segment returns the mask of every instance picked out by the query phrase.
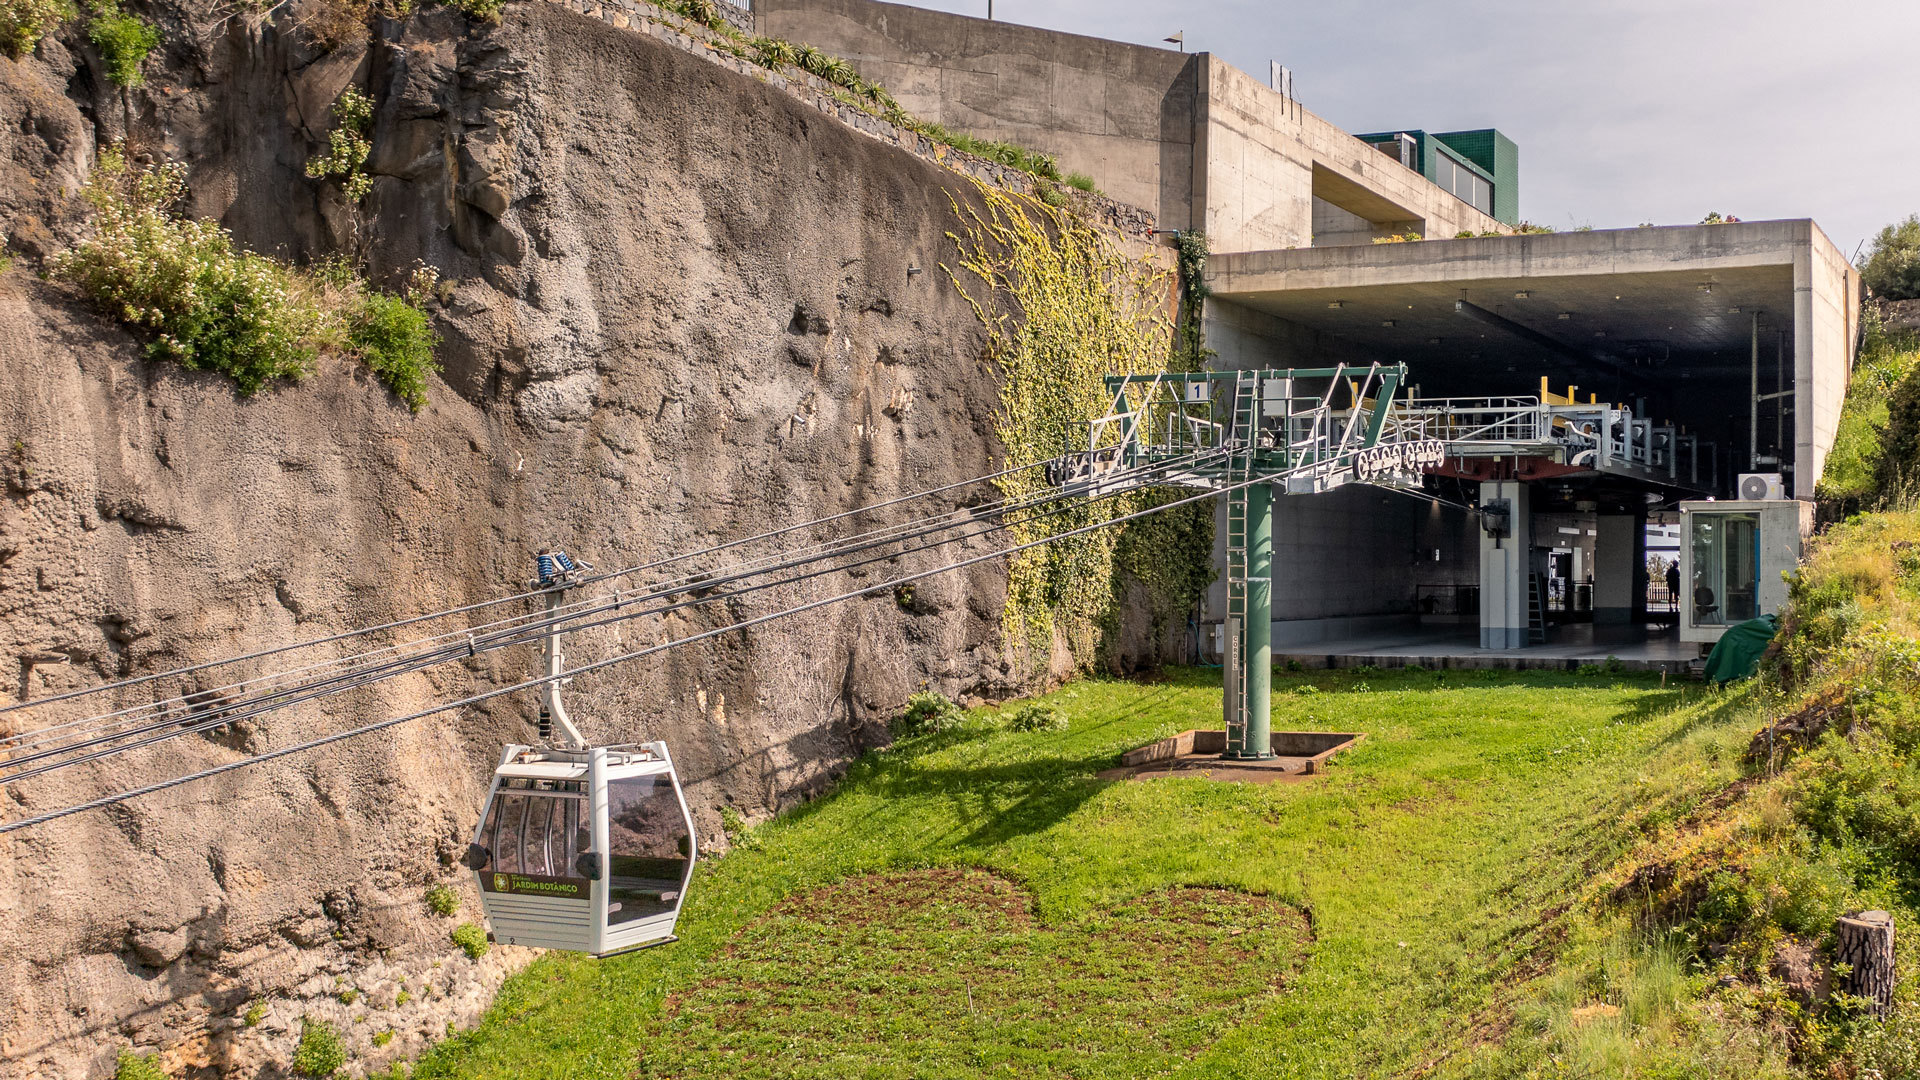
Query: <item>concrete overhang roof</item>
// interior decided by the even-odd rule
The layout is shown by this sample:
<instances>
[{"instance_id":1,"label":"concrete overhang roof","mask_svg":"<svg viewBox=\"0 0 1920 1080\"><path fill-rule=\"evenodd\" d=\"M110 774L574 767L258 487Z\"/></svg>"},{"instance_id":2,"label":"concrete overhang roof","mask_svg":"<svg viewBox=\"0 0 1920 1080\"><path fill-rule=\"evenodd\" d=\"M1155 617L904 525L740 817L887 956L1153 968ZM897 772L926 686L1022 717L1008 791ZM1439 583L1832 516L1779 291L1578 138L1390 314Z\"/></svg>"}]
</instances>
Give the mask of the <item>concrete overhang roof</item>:
<instances>
[{"instance_id":1,"label":"concrete overhang roof","mask_svg":"<svg viewBox=\"0 0 1920 1080\"><path fill-rule=\"evenodd\" d=\"M1678 363L1688 375L1731 374L1749 364L1753 313L1760 312L1764 359L1773 362L1774 330L1791 329L1796 258L1804 258L1817 227L1799 220L1526 235L1220 254L1209 257L1208 282L1217 296L1323 333L1384 359L1404 359L1421 371L1442 367L1461 376L1496 371L1520 361L1543 375L1589 368L1627 374Z\"/></svg>"}]
</instances>

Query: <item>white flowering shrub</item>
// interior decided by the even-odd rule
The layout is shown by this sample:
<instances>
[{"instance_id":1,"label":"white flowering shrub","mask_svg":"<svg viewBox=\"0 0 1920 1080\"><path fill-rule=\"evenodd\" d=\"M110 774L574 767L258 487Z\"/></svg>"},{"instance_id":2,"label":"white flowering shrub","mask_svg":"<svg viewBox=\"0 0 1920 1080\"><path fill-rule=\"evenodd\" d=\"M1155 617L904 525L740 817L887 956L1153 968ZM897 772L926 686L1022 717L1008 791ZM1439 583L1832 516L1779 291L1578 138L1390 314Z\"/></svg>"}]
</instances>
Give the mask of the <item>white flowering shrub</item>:
<instances>
[{"instance_id":1,"label":"white flowering shrub","mask_svg":"<svg viewBox=\"0 0 1920 1080\"><path fill-rule=\"evenodd\" d=\"M329 134L329 150L310 159L306 166L306 175L312 179L335 178L339 183L343 194L349 202L359 202L371 189L373 178L364 171L365 162L370 155L373 103L369 95L349 85L335 101L331 110L335 123Z\"/></svg>"},{"instance_id":2,"label":"white flowering shrub","mask_svg":"<svg viewBox=\"0 0 1920 1080\"><path fill-rule=\"evenodd\" d=\"M249 396L277 378L300 379L312 369L319 347L339 339L339 328L290 269L270 258L236 249L228 232L215 222L175 216L173 209L186 193L185 166L174 162L148 170L130 170L118 148L104 151L84 194L96 211L94 235L52 261L53 275L77 284L98 303L124 321L151 330L150 356L175 360L190 368L220 371L234 378L242 393Z\"/></svg>"},{"instance_id":3,"label":"white flowering shrub","mask_svg":"<svg viewBox=\"0 0 1920 1080\"><path fill-rule=\"evenodd\" d=\"M33 51L40 39L53 32L63 21L76 17L78 12L73 0L0 0L0 49L17 59Z\"/></svg>"},{"instance_id":4,"label":"white flowering shrub","mask_svg":"<svg viewBox=\"0 0 1920 1080\"><path fill-rule=\"evenodd\" d=\"M105 150L84 193L96 212L93 235L51 261L52 276L75 283L109 313L152 334L149 356L232 376L243 395L252 395L277 379L303 379L323 352L358 357L415 412L425 405L427 377L438 369L432 353L438 343L420 297L397 298L371 289L349 263L332 262L307 272L235 247L230 234L215 222L184 217L173 212L186 193L186 167L174 162L146 170L130 169L118 148Z\"/></svg>"}]
</instances>

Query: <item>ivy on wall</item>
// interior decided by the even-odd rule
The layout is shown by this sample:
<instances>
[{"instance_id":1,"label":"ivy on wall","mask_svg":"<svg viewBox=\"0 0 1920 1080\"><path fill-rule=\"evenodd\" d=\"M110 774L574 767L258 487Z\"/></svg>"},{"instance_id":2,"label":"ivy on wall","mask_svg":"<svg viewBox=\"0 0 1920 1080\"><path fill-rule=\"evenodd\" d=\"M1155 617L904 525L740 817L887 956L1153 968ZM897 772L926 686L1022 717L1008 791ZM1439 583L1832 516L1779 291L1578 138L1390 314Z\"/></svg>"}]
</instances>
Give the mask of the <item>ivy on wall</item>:
<instances>
[{"instance_id":1,"label":"ivy on wall","mask_svg":"<svg viewBox=\"0 0 1920 1080\"><path fill-rule=\"evenodd\" d=\"M1211 292L1204 279L1206 261L1210 251L1210 245L1205 233L1197 230L1182 230L1175 236L1179 293L1179 310L1172 361L1174 370L1201 370L1215 353L1205 347L1203 333L1204 305Z\"/></svg>"},{"instance_id":2,"label":"ivy on wall","mask_svg":"<svg viewBox=\"0 0 1920 1080\"><path fill-rule=\"evenodd\" d=\"M995 427L1010 463L1038 462L1082 446L1086 422L1105 414L1109 401L1102 380L1104 375L1165 370L1174 335L1166 310L1169 276L1146 255L1129 256L1091 223L1070 209L976 182L979 206L953 203L962 228L949 236L959 249L958 268L941 265L989 332L989 355L1004 375ZM1157 624L1186 607L1211 577L1212 516L1210 505L1201 502L1111 529L1096 530L1019 553L1012 562L1003 628L1007 641L1045 655L1059 634L1081 668L1111 651L1123 571L1146 584ZM1149 490L1098 501L1077 501L1064 513L1012 525L1015 543L1026 543L1129 514L1175 496ZM1045 491L1040 470L1025 470L997 481L1005 497L1019 499Z\"/></svg>"}]
</instances>

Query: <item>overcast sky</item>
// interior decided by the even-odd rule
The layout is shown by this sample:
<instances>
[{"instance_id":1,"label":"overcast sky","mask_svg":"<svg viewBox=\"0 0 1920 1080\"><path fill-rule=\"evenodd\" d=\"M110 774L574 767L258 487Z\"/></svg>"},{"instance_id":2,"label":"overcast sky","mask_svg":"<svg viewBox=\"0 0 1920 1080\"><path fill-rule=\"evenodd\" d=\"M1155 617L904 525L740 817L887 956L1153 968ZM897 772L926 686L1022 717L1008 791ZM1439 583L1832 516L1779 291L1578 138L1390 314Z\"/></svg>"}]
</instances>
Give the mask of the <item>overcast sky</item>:
<instances>
[{"instance_id":1,"label":"overcast sky","mask_svg":"<svg viewBox=\"0 0 1920 1080\"><path fill-rule=\"evenodd\" d=\"M1295 94L1307 108L1347 130L1499 128L1519 145L1521 217L1559 229L1693 223L1713 210L1750 220L1811 216L1849 256L1883 225L1920 210L1920 0L1531 0L1376 0L1370 3L1278 3L1256 0L993 0L998 19L1144 44L1184 30L1188 51L1209 51L1264 80L1274 59L1293 69ZM917 6L983 16L987 0L911 0Z\"/></svg>"}]
</instances>

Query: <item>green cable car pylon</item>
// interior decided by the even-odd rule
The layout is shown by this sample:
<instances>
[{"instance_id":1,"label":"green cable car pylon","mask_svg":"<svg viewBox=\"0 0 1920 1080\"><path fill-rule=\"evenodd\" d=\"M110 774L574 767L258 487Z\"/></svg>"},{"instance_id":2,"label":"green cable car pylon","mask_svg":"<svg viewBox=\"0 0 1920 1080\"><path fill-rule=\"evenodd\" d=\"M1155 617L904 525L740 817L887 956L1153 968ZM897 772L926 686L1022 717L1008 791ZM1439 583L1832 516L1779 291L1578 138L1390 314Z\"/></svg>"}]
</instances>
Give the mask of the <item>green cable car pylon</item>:
<instances>
[{"instance_id":1,"label":"green cable car pylon","mask_svg":"<svg viewBox=\"0 0 1920 1080\"><path fill-rule=\"evenodd\" d=\"M1391 407L1406 374L1403 366L1378 364L1362 367L1169 373L1107 377L1108 414L1085 425L1085 444L1062 459L1054 477L1069 491L1098 496L1138 482L1136 469L1180 461L1189 463L1157 475L1152 483L1217 490L1227 495L1226 589L1223 707L1228 758L1272 758L1270 705L1274 494L1317 494L1356 480L1385 485L1417 485L1423 469L1441 463L1447 444L1424 436L1383 440Z\"/></svg>"}]
</instances>

